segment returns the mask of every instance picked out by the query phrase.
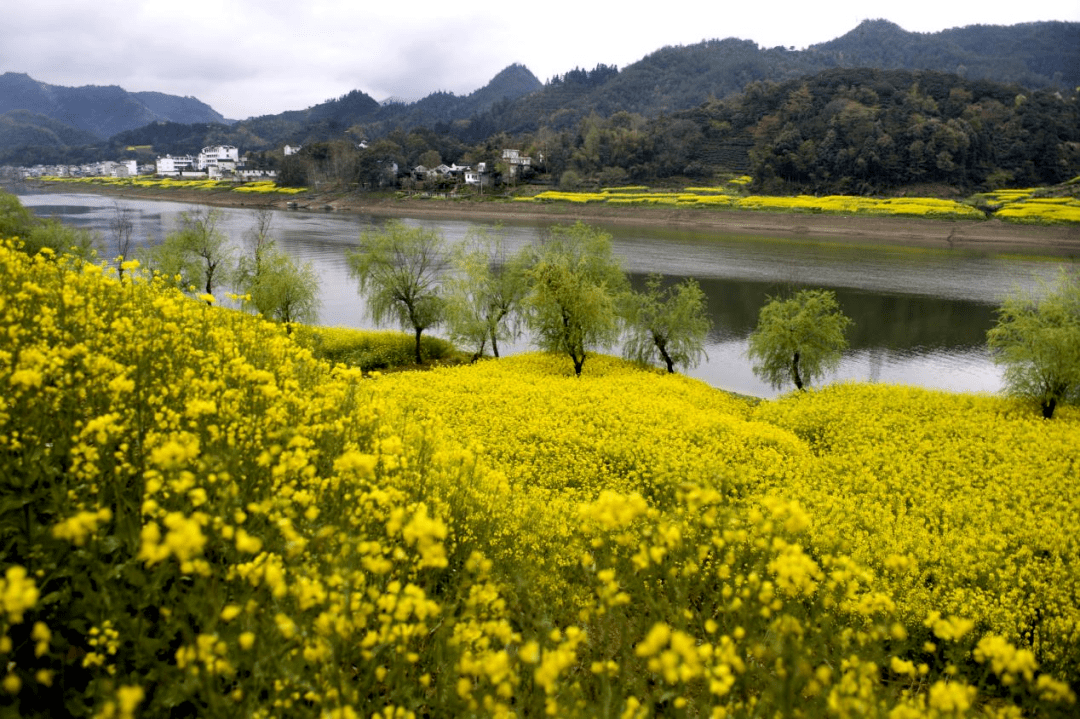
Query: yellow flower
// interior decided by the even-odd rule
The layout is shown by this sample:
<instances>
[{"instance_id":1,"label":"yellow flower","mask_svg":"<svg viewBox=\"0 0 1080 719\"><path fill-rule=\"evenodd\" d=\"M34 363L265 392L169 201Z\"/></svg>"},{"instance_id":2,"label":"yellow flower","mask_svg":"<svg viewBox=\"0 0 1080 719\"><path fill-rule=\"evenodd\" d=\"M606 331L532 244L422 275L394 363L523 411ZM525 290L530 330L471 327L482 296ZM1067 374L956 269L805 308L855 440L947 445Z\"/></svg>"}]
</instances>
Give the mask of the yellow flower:
<instances>
[{"instance_id":1,"label":"yellow flower","mask_svg":"<svg viewBox=\"0 0 1080 719\"><path fill-rule=\"evenodd\" d=\"M36 604L39 596L39 592L33 579L28 579L26 569L18 565L7 568L3 579L0 579L0 606L13 624L21 623L25 612Z\"/></svg>"},{"instance_id":2,"label":"yellow flower","mask_svg":"<svg viewBox=\"0 0 1080 719\"><path fill-rule=\"evenodd\" d=\"M976 688L959 682L938 681L929 688L929 707L945 712L965 712L972 707L977 692Z\"/></svg>"}]
</instances>

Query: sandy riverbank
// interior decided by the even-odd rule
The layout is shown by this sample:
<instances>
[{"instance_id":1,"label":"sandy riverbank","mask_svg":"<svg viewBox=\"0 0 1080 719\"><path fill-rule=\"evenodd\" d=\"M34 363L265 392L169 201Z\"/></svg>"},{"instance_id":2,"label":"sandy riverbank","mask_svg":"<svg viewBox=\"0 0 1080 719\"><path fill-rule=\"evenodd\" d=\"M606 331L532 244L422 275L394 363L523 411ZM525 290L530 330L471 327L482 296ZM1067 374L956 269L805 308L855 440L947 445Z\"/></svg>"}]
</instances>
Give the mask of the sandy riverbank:
<instances>
[{"instance_id":1,"label":"sandy riverbank","mask_svg":"<svg viewBox=\"0 0 1080 719\"><path fill-rule=\"evenodd\" d=\"M198 203L218 206L258 208L265 205L284 210L294 203L297 211L341 212L389 217L437 218L486 221L517 221L547 223L570 223L578 221L601 225L625 225L768 237L851 244L874 244L961 250L990 253L1015 253L1080 258L1080 227L1023 225L994 220L946 220L718 210L701 208L613 207L564 203L539 204L502 200L440 199L402 198L364 193L310 193L301 195L256 196L228 191L182 190L157 190L60 183L39 183L33 187L47 191L90 192L136 198Z\"/></svg>"}]
</instances>

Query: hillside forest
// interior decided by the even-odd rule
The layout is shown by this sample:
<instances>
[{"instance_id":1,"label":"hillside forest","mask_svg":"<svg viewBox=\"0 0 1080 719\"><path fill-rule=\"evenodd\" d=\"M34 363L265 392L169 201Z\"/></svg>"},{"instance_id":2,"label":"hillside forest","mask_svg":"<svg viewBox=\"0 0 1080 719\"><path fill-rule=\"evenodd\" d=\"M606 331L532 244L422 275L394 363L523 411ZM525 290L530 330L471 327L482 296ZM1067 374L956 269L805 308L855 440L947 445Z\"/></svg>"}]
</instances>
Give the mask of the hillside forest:
<instances>
[{"instance_id":1,"label":"hillside forest","mask_svg":"<svg viewBox=\"0 0 1080 719\"><path fill-rule=\"evenodd\" d=\"M1062 183L1080 171L1080 116L1076 103L1050 91L1025 92L1019 87L969 80L945 73L857 69L828 71L783 83L755 82L736 98L708 102L696 108L651 118L622 110L606 118L594 112L569 129L542 128L517 134L498 133L476 145L426 128L392 131L362 151L346 140L312 143L282 165L282 184L307 185L329 180L373 185L382 181L381 163L392 162L405 169L434 161L472 163L484 161L498 167L502 147L516 147L538 159L542 178L567 190L590 185L616 186L625 183L706 181L722 173L746 173L755 178L752 190L769 193L883 193L914 185L933 183L967 191Z\"/></svg>"}]
</instances>

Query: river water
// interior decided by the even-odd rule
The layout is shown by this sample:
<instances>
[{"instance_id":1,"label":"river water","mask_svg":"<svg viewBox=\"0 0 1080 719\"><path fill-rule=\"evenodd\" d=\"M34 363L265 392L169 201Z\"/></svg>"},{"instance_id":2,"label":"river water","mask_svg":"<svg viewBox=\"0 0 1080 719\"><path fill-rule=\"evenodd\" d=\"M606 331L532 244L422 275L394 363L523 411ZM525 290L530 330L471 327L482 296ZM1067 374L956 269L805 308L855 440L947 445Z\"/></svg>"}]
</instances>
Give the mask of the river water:
<instances>
[{"instance_id":1,"label":"river water","mask_svg":"<svg viewBox=\"0 0 1080 719\"><path fill-rule=\"evenodd\" d=\"M707 295L713 327L706 344L707 360L687 373L723 389L767 398L778 392L755 376L747 356L747 338L767 297L788 288L819 287L835 290L843 312L855 321L848 335L850 347L830 381L849 380L916 385L958 391L999 392L1003 377L985 349L985 333L993 325L996 305L1011 291L1039 293L1040 283L1052 281L1058 272L1057 262L980 256L968 253L791 241L772 238L610 226L614 249L635 286L643 286L645 276L655 271L675 278L694 277ZM321 325L373 328L346 267L345 251L358 246L360 233L385 221L362 215L275 210L272 234L279 246L300 261L313 263L321 282ZM173 202L111 198L96 194L20 194L20 201L38 215L100 232L103 257L116 256L116 244L108 229L118 203L130 210L137 244L154 245L178 226L180 214L192 206ZM405 219L405 223L438 229L449 242L458 242L478 228L500 233L509 251L541 239L545 225L508 221L499 226L471 221ZM245 232L254 224L252 210L223 208L221 227L239 248ZM531 349L528 336L501 348L507 354Z\"/></svg>"}]
</instances>

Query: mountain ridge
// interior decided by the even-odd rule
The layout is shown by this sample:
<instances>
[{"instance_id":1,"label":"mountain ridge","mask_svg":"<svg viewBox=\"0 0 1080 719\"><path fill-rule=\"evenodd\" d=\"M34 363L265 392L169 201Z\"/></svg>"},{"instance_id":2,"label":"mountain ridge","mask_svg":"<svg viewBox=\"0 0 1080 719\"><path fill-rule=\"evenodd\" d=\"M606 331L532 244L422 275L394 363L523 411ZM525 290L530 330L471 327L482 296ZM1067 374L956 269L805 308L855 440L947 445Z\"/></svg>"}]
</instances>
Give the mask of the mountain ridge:
<instances>
[{"instance_id":1,"label":"mountain ridge","mask_svg":"<svg viewBox=\"0 0 1080 719\"><path fill-rule=\"evenodd\" d=\"M65 123L75 129L88 132L103 140L122 132L157 121L216 122L227 124L226 118L206 104L192 97L181 97L158 92L130 92L116 85L88 85L77 87L53 85L36 80L25 73L6 72L0 75L0 115L15 110L24 110Z\"/></svg>"}]
</instances>

